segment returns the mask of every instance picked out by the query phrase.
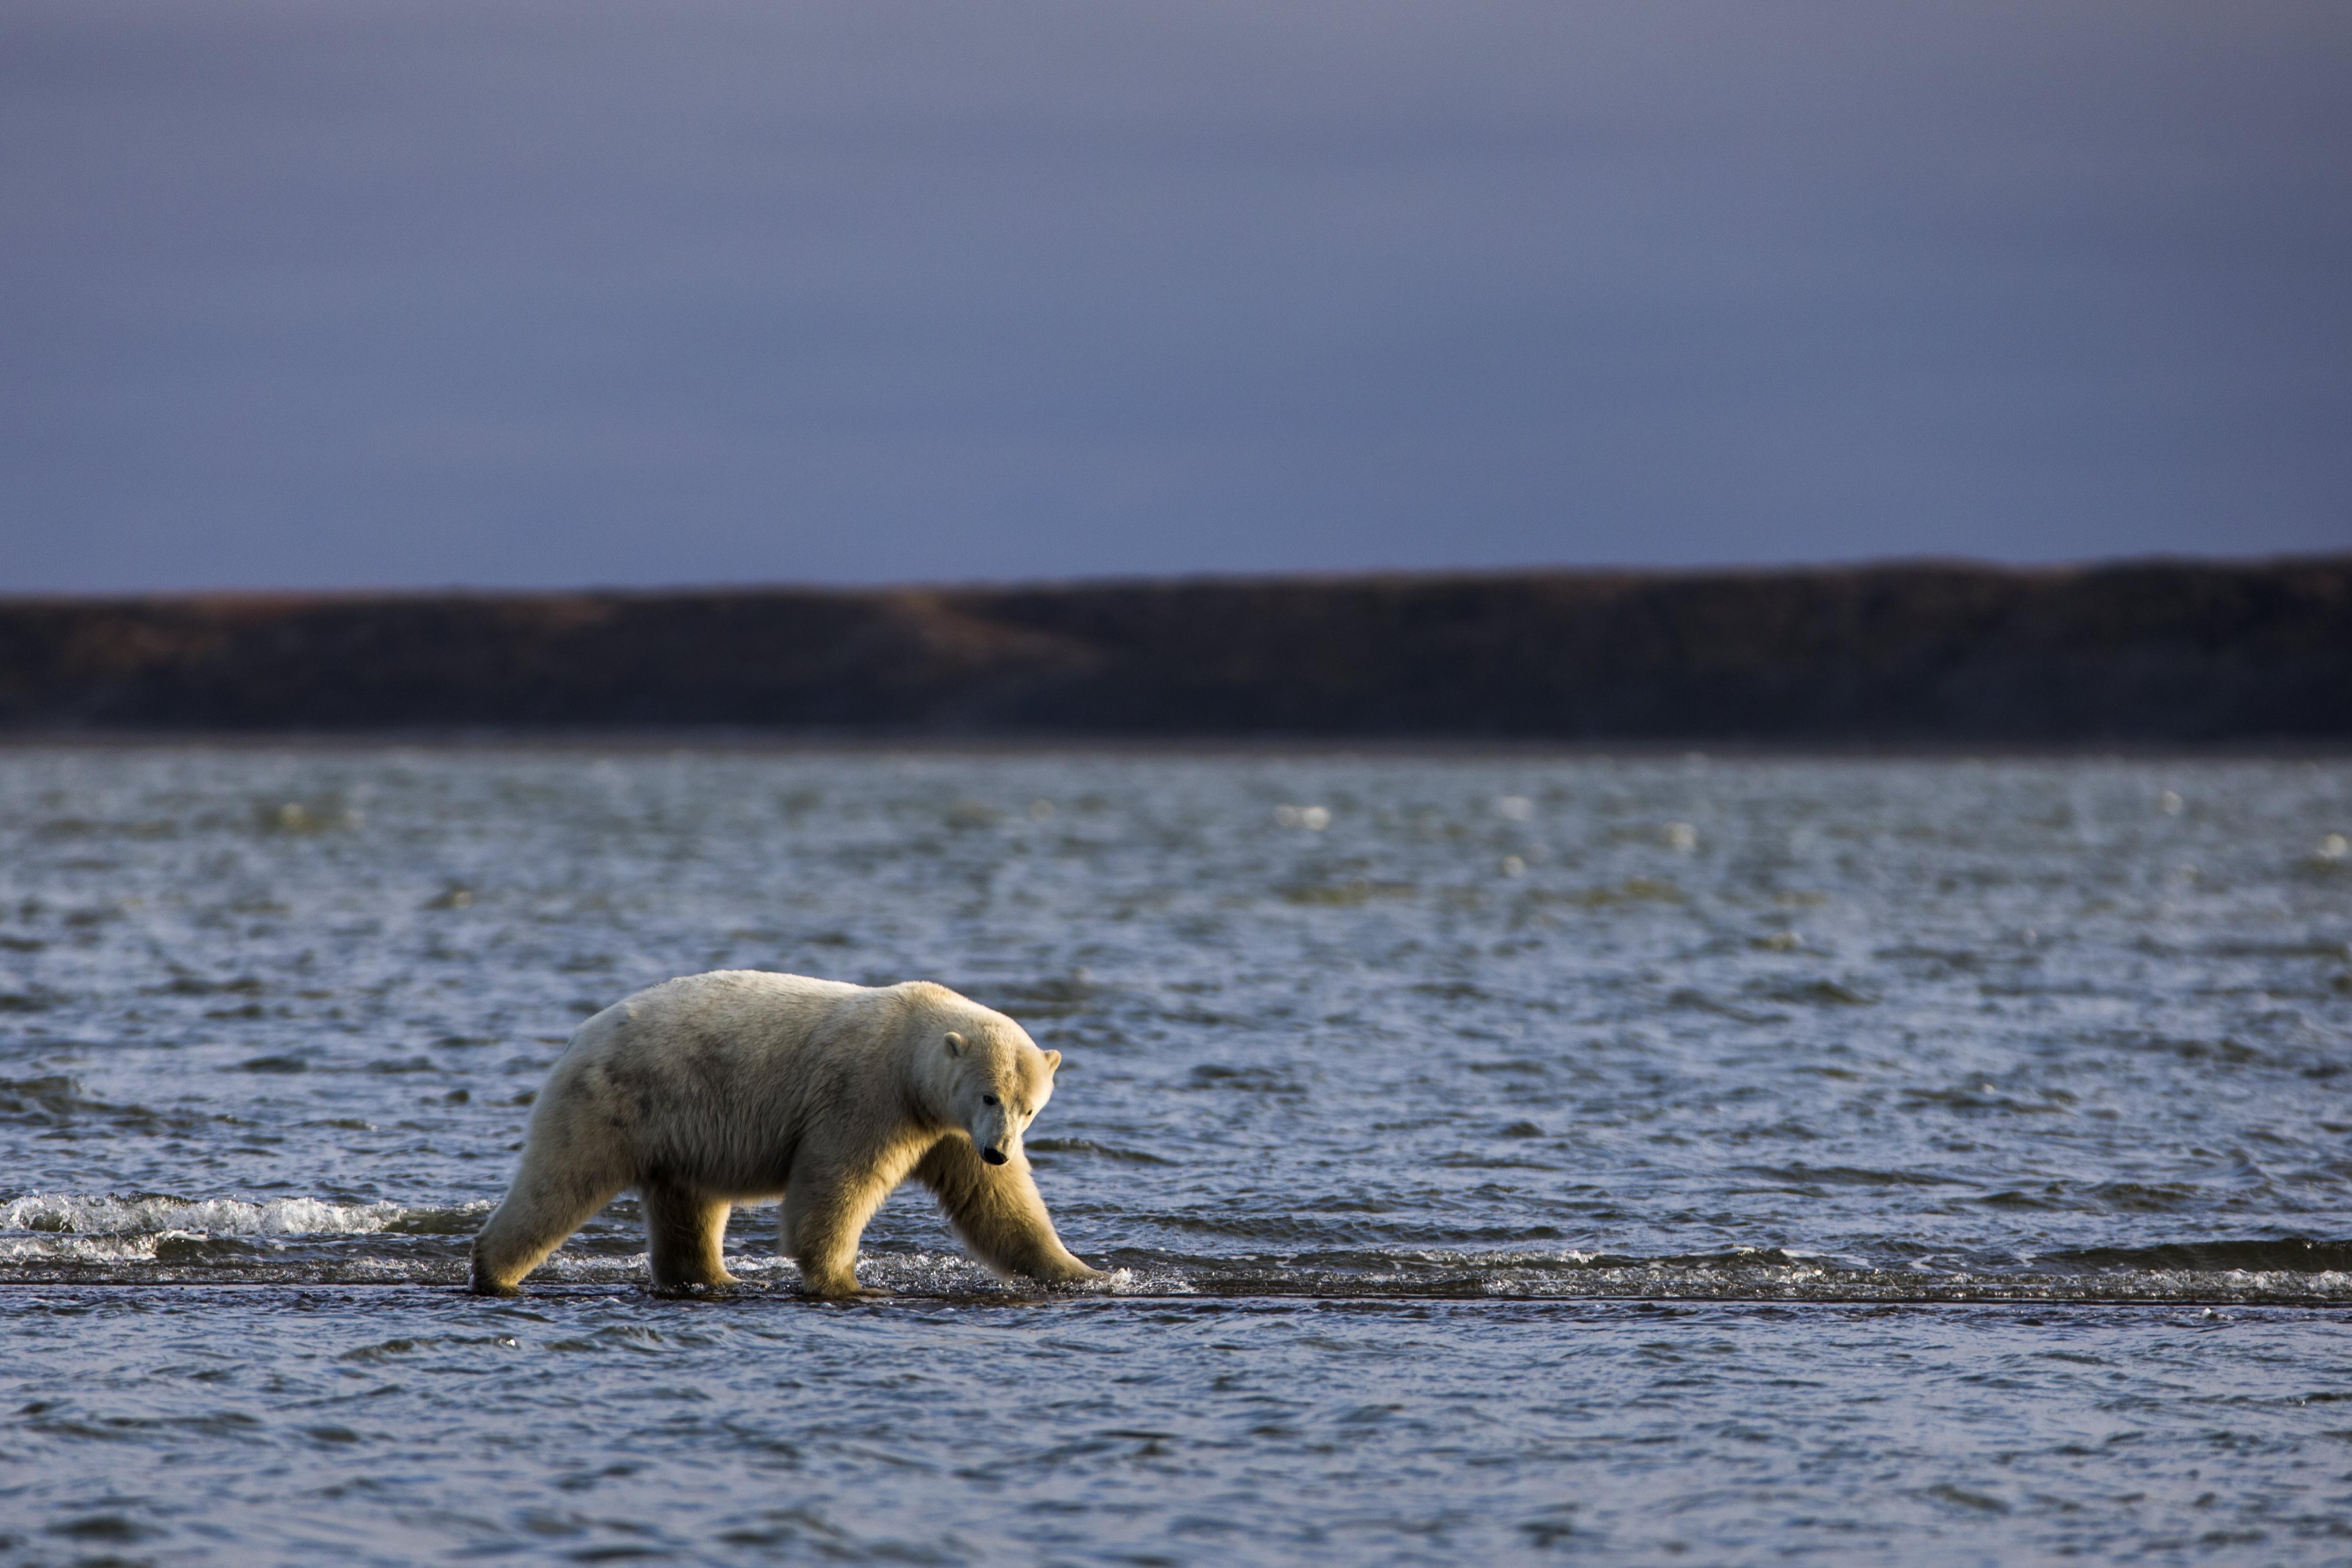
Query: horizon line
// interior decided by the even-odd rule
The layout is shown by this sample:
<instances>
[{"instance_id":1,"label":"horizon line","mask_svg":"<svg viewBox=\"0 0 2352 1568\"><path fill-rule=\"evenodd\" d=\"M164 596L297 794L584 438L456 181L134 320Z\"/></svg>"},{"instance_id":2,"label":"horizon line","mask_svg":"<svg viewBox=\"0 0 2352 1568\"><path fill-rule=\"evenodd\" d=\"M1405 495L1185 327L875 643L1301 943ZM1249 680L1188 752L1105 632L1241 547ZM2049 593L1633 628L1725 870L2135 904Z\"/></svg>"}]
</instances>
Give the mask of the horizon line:
<instances>
[{"instance_id":1,"label":"horizon line","mask_svg":"<svg viewBox=\"0 0 2352 1568\"><path fill-rule=\"evenodd\" d=\"M1901 555L1791 563L1647 566L1538 564L1507 567L1340 569L1328 571L1211 571L961 580L911 579L845 584L776 578L727 582L683 582L658 584L487 585L467 584L293 587L217 586L135 590L0 589L0 605L21 606L40 605L260 603L281 604L441 599L740 597L787 594L862 598L904 595L956 595L1208 587L1346 586L1392 584L1487 584L1559 579L1621 582L1831 578L1881 574L1945 573L2050 580L2115 571L2148 570L2259 571L2352 564L2352 548L2327 552L2235 555L2159 552L2018 564L1960 555Z\"/></svg>"}]
</instances>

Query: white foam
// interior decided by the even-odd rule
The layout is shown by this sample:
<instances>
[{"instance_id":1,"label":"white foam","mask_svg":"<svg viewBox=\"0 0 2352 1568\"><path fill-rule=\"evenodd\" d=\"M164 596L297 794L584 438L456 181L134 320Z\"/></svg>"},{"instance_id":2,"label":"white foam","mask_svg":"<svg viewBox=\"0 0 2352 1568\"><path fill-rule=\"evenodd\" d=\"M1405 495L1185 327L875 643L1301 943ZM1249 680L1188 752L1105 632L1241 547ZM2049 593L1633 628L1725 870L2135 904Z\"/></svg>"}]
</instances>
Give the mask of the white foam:
<instances>
[{"instance_id":1,"label":"white foam","mask_svg":"<svg viewBox=\"0 0 2352 1568\"><path fill-rule=\"evenodd\" d=\"M33 1262L119 1263L155 1261L161 1242L184 1233L169 1232L140 1236L0 1236L0 1264Z\"/></svg>"},{"instance_id":2,"label":"white foam","mask_svg":"<svg viewBox=\"0 0 2352 1568\"><path fill-rule=\"evenodd\" d=\"M1108 1270L1108 1279L1098 1289L1111 1295L1192 1295L1199 1293L1198 1287L1174 1269L1139 1271L1126 1267Z\"/></svg>"},{"instance_id":3,"label":"white foam","mask_svg":"<svg viewBox=\"0 0 2352 1568\"><path fill-rule=\"evenodd\" d=\"M200 1238L242 1236L283 1237L378 1234L411 1214L411 1210L392 1202L346 1206L308 1197L280 1198L259 1204L234 1199L184 1200L173 1197L32 1194L0 1204L0 1230L82 1236L158 1237L168 1234Z\"/></svg>"}]
</instances>

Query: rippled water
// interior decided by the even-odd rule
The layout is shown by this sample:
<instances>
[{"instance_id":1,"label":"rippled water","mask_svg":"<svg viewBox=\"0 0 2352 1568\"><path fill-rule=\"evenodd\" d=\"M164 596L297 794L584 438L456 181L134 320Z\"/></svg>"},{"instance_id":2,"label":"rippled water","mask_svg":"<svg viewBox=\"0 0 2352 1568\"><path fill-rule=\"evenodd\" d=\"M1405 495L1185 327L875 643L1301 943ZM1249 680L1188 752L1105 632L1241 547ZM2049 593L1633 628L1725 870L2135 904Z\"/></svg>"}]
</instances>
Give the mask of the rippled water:
<instances>
[{"instance_id":1,"label":"rippled water","mask_svg":"<svg viewBox=\"0 0 2352 1568\"><path fill-rule=\"evenodd\" d=\"M0 1559L662 1555L698 1561L1444 1562L1609 1546L1628 1558L2015 1561L2060 1552L2352 1561L2345 1311L2352 1286L2352 763L2332 761L1904 761L182 748L0 752ZM728 1251L747 1289L725 1302L650 1298L633 1203L591 1224L512 1305L457 1295L467 1241L508 1176L530 1093L581 1016L655 979L721 965L946 983L1014 1015L1068 1060L1029 1146L1066 1240L1118 1274L1108 1294L1030 1298L966 1264L919 1192L894 1199L867 1233L862 1273L903 1299L846 1309L802 1303L772 1250L773 1209L738 1211Z\"/></svg>"}]
</instances>

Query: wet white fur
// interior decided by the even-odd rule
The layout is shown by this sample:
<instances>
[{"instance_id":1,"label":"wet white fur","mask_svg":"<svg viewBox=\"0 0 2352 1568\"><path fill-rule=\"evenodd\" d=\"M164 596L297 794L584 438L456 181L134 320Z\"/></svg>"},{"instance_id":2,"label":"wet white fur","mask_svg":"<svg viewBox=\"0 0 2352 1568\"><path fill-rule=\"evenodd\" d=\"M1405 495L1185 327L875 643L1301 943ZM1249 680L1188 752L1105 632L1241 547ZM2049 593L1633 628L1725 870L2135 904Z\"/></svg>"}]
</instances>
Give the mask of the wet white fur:
<instances>
[{"instance_id":1,"label":"wet white fur","mask_svg":"<svg viewBox=\"0 0 2352 1568\"><path fill-rule=\"evenodd\" d=\"M472 1288L507 1295L564 1239L625 1188L636 1187L646 1205L654 1280L659 1288L728 1284L719 1247L732 1204L782 1198L782 1243L811 1292L834 1298L859 1293L854 1268L861 1231L887 1194L910 1175L932 1189L952 1226L978 1258L1000 1272L1057 1283L1097 1277L1059 1241L1021 1149L1021 1131L1050 1097L1059 1053L1041 1051L1015 1022L935 984L915 982L878 988L763 972L720 971L671 980L635 994L585 1021L535 1101L519 1176L474 1243ZM1001 1165L982 1163L989 1147L1005 1156Z\"/></svg>"}]
</instances>

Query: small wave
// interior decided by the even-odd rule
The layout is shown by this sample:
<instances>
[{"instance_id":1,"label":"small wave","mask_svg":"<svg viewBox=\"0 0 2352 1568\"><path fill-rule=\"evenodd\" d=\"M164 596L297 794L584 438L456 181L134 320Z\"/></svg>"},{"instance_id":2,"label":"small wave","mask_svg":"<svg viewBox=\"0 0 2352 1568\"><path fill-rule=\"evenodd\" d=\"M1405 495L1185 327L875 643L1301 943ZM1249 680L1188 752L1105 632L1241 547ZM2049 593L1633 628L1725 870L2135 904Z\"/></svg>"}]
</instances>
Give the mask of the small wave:
<instances>
[{"instance_id":1,"label":"small wave","mask_svg":"<svg viewBox=\"0 0 2352 1568\"><path fill-rule=\"evenodd\" d=\"M1888 1303L2171 1301L2336 1303L2352 1300L2352 1243L2241 1242L2052 1256L2032 1266L2009 1268L1885 1267L1773 1247L1649 1258L1562 1249L1365 1251L1223 1258L1171 1258L1145 1253L1120 1254L1118 1262L1140 1279L1181 1281L1190 1290L1215 1296L1389 1297L1753 1301L1873 1301ZM1121 1293L1151 1293L1150 1285Z\"/></svg>"},{"instance_id":2,"label":"small wave","mask_svg":"<svg viewBox=\"0 0 2352 1568\"><path fill-rule=\"evenodd\" d=\"M154 1263L163 1240L185 1237L189 1233L163 1232L141 1235L69 1235L0 1236L0 1265L91 1265Z\"/></svg>"},{"instance_id":3,"label":"small wave","mask_svg":"<svg viewBox=\"0 0 2352 1568\"><path fill-rule=\"evenodd\" d=\"M1126 1149L1082 1138L1041 1138L1024 1141L1025 1149L1032 1152L1084 1154L1122 1163L1159 1165L1169 1165L1174 1162L1143 1151Z\"/></svg>"},{"instance_id":4,"label":"small wave","mask_svg":"<svg viewBox=\"0 0 2352 1568\"><path fill-rule=\"evenodd\" d=\"M59 1074L19 1079L0 1079L0 1115L25 1117L44 1120L65 1117L82 1110L106 1108L89 1100L79 1081ZM0 1010L19 1010L14 994L0 997Z\"/></svg>"},{"instance_id":5,"label":"small wave","mask_svg":"<svg viewBox=\"0 0 2352 1568\"><path fill-rule=\"evenodd\" d=\"M991 998L1008 1011L1036 1017L1056 1018L1099 1009L1106 999L1113 994L1111 988L1095 983L1082 973L1075 976L1048 978L992 986Z\"/></svg>"},{"instance_id":6,"label":"small wave","mask_svg":"<svg viewBox=\"0 0 2352 1568\"><path fill-rule=\"evenodd\" d=\"M194 1199L171 1194L30 1194L0 1202L0 1280L131 1284L455 1283L464 1273L463 1245L490 1205L414 1208L395 1203L341 1204L306 1196L256 1202L231 1198Z\"/></svg>"},{"instance_id":7,"label":"small wave","mask_svg":"<svg viewBox=\"0 0 2352 1568\"><path fill-rule=\"evenodd\" d=\"M304 1196L257 1203L234 1199L187 1199L158 1194L128 1196L33 1194L0 1204L0 1230L81 1236L150 1237L174 1234L204 1237L360 1236L393 1231L430 1231L434 1217L487 1210L487 1204L467 1210L415 1210L389 1202L346 1205Z\"/></svg>"},{"instance_id":8,"label":"small wave","mask_svg":"<svg viewBox=\"0 0 2352 1568\"><path fill-rule=\"evenodd\" d=\"M1878 997L1832 980L1818 978L1808 981L1764 984L1751 988L1753 994L1769 1001L1809 1005L1864 1006L1876 1005Z\"/></svg>"},{"instance_id":9,"label":"small wave","mask_svg":"<svg viewBox=\"0 0 2352 1568\"><path fill-rule=\"evenodd\" d=\"M2071 1269L2098 1271L2270 1273L2320 1276L2352 1276L2352 1241L2290 1237L2273 1239L2240 1239L2132 1247L2095 1247L2049 1253L2043 1261Z\"/></svg>"},{"instance_id":10,"label":"small wave","mask_svg":"<svg viewBox=\"0 0 2352 1568\"><path fill-rule=\"evenodd\" d=\"M1735 1167L1742 1173L1801 1186L1853 1186L1864 1187L1937 1186L1955 1184L1955 1178L1925 1171L1892 1170L1848 1166L1814 1166L1796 1163L1782 1165L1749 1165Z\"/></svg>"},{"instance_id":11,"label":"small wave","mask_svg":"<svg viewBox=\"0 0 2352 1568\"><path fill-rule=\"evenodd\" d=\"M193 1112L184 1109L160 1110L135 1103L116 1103L95 1098L77 1079L55 1074L22 1079L0 1079L0 1121L14 1121L42 1128L65 1128L91 1121L109 1122L120 1128L152 1131L162 1128L192 1132L205 1129L221 1120L208 1113Z\"/></svg>"}]
</instances>

